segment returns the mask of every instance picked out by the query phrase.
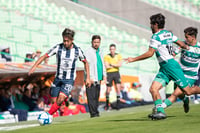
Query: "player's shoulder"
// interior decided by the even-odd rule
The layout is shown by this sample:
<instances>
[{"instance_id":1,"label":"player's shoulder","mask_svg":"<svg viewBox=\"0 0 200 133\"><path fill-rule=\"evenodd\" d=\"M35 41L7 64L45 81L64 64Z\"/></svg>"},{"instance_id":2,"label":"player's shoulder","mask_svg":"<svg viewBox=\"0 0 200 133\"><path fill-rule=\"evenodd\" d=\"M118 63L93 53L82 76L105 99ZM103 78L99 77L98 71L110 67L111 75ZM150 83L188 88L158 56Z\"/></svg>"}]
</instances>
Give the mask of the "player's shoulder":
<instances>
[{"instance_id":1,"label":"player's shoulder","mask_svg":"<svg viewBox=\"0 0 200 133\"><path fill-rule=\"evenodd\" d=\"M111 56L111 54L107 54L103 57L106 58L112 57Z\"/></svg>"},{"instance_id":2,"label":"player's shoulder","mask_svg":"<svg viewBox=\"0 0 200 133\"><path fill-rule=\"evenodd\" d=\"M116 53L114 54L118 57L119 57L123 56L119 53Z\"/></svg>"},{"instance_id":3,"label":"player's shoulder","mask_svg":"<svg viewBox=\"0 0 200 133\"><path fill-rule=\"evenodd\" d=\"M173 36L173 33L167 30L160 30L160 31L153 34L151 38L151 39L158 40L164 36L168 35L169 36Z\"/></svg>"},{"instance_id":4,"label":"player's shoulder","mask_svg":"<svg viewBox=\"0 0 200 133\"><path fill-rule=\"evenodd\" d=\"M155 40L159 40L159 38L160 38L158 33L154 33L151 38L151 39Z\"/></svg>"}]
</instances>

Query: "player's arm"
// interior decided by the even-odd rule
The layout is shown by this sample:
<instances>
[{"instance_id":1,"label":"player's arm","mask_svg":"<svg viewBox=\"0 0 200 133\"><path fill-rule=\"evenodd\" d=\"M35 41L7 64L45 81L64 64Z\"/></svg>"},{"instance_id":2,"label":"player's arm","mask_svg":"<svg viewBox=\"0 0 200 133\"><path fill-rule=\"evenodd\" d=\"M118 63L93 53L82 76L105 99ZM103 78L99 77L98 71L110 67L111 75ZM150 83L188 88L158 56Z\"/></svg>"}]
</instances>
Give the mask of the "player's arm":
<instances>
[{"instance_id":1,"label":"player's arm","mask_svg":"<svg viewBox=\"0 0 200 133\"><path fill-rule=\"evenodd\" d=\"M124 59L125 62L128 63L134 62L142 60L149 58L153 56L155 51L157 50L153 49L155 48L149 47L149 50L143 54L139 56L132 58L134 57L129 57Z\"/></svg>"},{"instance_id":2,"label":"player's arm","mask_svg":"<svg viewBox=\"0 0 200 133\"><path fill-rule=\"evenodd\" d=\"M41 56L35 63L31 68L29 71L28 75L31 75L35 70L38 65L42 63L40 62L43 62L46 58L50 57L46 54L42 56Z\"/></svg>"},{"instance_id":3,"label":"player's arm","mask_svg":"<svg viewBox=\"0 0 200 133\"><path fill-rule=\"evenodd\" d=\"M84 67L86 72L86 77L87 75L85 83L87 87L90 87L91 83L90 85L90 75L89 68L89 64L86 59L82 61L84 63Z\"/></svg>"},{"instance_id":4,"label":"player's arm","mask_svg":"<svg viewBox=\"0 0 200 133\"><path fill-rule=\"evenodd\" d=\"M112 67L109 62L109 61L107 54L104 58L104 64L106 69L111 68L112 68Z\"/></svg>"},{"instance_id":5,"label":"player's arm","mask_svg":"<svg viewBox=\"0 0 200 133\"><path fill-rule=\"evenodd\" d=\"M121 55L118 55L119 59L120 60L116 63L118 64L109 64L113 67L117 67L115 68L121 67L123 62L122 57Z\"/></svg>"},{"instance_id":6,"label":"player's arm","mask_svg":"<svg viewBox=\"0 0 200 133\"><path fill-rule=\"evenodd\" d=\"M178 39L175 43L180 46L180 47L184 49L189 50L189 46L187 45L183 42L179 40Z\"/></svg>"}]
</instances>

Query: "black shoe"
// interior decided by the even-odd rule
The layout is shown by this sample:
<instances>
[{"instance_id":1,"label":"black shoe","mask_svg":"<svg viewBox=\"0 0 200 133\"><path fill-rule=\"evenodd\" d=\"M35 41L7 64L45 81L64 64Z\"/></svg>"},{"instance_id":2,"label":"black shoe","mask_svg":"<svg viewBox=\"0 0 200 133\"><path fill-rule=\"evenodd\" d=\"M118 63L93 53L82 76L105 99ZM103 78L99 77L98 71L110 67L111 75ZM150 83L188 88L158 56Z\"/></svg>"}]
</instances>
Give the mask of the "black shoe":
<instances>
[{"instance_id":1,"label":"black shoe","mask_svg":"<svg viewBox=\"0 0 200 133\"><path fill-rule=\"evenodd\" d=\"M187 97L182 101L184 102L183 106L184 108L184 112L187 113L188 113L190 108L189 107L189 98Z\"/></svg>"},{"instance_id":2,"label":"black shoe","mask_svg":"<svg viewBox=\"0 0 200 133\"><path fill-rule=\"evenodd\" d=\"M96 117L100 117L100 115L98 114L93 115L89 116L92 118Z\"/></svg>"},{"instance_id":3,"label":"black shoe","mask_svg":"<svg viewBox=\"0 0 200 133\"><path fill-rule=\"evenodd\" d=\"M167 118L166 114L161 112L158 112L154 114L153 113L151 119L153 120L157 120L166 119Z\"/></svg>"}]
</instances>

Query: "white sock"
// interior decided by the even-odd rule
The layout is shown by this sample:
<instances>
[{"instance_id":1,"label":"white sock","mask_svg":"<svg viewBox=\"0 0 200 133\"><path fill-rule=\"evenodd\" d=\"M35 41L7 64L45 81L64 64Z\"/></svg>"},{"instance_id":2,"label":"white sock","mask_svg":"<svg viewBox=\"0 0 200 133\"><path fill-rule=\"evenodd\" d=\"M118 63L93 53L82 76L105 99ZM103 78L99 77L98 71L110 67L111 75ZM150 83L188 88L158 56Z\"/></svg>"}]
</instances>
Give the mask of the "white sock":
<instances>
[{"instance_id":1,"label":"white sock","mask_svg":"<svg viewBox=\"0 0 200 133\"><path fill-rule=\"evenodd\" d=\"M163 102L161 105L163 108L167 108L167 105Z\"/></svg>"}]
</instances>

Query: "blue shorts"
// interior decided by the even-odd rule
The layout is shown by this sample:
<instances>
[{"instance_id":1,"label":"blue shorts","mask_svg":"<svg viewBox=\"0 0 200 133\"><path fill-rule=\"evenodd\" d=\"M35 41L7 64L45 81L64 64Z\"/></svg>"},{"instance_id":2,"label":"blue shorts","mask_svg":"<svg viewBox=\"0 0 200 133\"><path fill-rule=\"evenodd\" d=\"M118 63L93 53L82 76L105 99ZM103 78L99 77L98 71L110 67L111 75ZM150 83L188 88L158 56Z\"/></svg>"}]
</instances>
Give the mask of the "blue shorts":
<instances>
[{"instance_id":1,"label":"blue shorts","mask_svg":"<svg viewBox=\"0 0 200 133\"><path fill-rule=\"evenodd\" d=\"M63 93L64 95L69 96L71 92L71 91L73 88L74 84L74 80L70 79L61 79L55 78L50 90L50 93L51 97L58 97L59 93Z\"/></svg>"}]
</instances>

